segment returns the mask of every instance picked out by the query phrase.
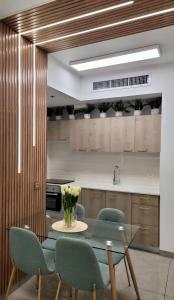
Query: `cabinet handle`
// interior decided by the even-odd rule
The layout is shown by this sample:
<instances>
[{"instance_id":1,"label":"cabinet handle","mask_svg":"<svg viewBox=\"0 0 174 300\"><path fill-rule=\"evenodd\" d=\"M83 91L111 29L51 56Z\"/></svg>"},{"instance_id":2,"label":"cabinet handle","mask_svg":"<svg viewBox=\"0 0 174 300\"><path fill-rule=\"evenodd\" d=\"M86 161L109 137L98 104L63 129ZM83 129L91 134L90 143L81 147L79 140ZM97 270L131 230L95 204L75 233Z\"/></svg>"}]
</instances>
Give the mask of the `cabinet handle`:
<instances>
[{"instance_id":1,"label":"cabinet handle","mask_svg":"<svg viewBox=\"0 0 174 300\"><path fill-rule=\"evenodd\" d=\"M146 150L137 150L137 152L143 152L141 153L146 152L147 152L147 148Z\"/></svg>"},{"instance_id":2,"label":"cabinet handle","mask_svg":"<svg viewBox=\"0 0 174 300\"><path fill-rule=\"evenodd\" d=\"M147 211L147 210L151 210L153 208L149 207L141 207L143 206L139 207L139 209Z\"/></svg>"},{"instance_id":3,"label":"cabinet handle","mask_svg":"<svg viewBox=\"0 0 174 300\"><path fill-rule=\"evenodd\" d=\"M122 151L126 152L133 152L133 150L131 149L126 149Z\"/></svg>"},{"instance_id":4,"label":"cabinet handle","mask_svg":"<svg viewBox=\"0 0 174 300\"><path fill-rule=\"evenodd\" d=\"M140 227L140 230L143 231L149 231L149 228L145 227Z\"/></svg>"}]
</instances>

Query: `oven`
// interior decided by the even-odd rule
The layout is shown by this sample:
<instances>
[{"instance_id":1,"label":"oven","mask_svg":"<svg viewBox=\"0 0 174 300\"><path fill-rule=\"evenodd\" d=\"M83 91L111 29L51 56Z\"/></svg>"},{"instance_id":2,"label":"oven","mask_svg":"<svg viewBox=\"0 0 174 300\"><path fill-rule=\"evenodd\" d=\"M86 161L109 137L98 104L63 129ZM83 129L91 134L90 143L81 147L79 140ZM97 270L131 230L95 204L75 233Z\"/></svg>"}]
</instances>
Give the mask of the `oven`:
<instances>
[{"instance_id":1,"label":"oven","mask_svg":"<svg viewBox=\"0 0 174 300\"><path fill-rule=\"evenodd\" d=\"M49 211L60 212L62 207L61 194L61 185L71 183L69 182L73 182L73 180L55 179L48 179L46 183L46 210Z\"/></svg>"},{"instance_id":2,"label":"oven","mask_svg":"<svg viewBox=\"0 0 174 300\"><path fill-rule=\"evenodd\" d=\"M46 192L46 210L56 211L60 212L61 210L61 193L53 192Z\"/></svg>"}]
</instances>

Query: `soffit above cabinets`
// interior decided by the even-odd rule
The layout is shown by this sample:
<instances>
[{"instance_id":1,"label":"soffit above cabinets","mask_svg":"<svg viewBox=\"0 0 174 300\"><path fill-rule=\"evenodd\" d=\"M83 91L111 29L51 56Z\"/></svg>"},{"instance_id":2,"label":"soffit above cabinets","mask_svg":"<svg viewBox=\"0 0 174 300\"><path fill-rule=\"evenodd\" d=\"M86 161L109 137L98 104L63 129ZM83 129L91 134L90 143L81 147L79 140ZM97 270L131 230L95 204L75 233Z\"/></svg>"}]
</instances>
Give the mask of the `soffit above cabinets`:
<instances>
[{"instance_id":1,"label":"soffit above cabinets","mask_svg":"<svg viewBox=\"0 0 174 300\"><path fill-rule=\"evenodd\" d=\"M56 26L41 30L24 34L28 39L37 44L47 40L74 34L86 30L101 26L109 25L109 24L152 13L171 8L174 8L174 0L135 0L133 4L117 9L90 16L63 24L56 25ZM72 0L59 0L43 5L15 15L4 19L3 21L14 30L21 33L30 30L56 22L88 13L118 4L124 3L128 0ZM57 41L52 41L39 46L49 53L89 44L142 32L159 28L169 26L174 24L174 12L170 12L162 15L155 16L125 24L115 26L87 33L74 36L70 36Z\"/></svg>"}]
</instances>

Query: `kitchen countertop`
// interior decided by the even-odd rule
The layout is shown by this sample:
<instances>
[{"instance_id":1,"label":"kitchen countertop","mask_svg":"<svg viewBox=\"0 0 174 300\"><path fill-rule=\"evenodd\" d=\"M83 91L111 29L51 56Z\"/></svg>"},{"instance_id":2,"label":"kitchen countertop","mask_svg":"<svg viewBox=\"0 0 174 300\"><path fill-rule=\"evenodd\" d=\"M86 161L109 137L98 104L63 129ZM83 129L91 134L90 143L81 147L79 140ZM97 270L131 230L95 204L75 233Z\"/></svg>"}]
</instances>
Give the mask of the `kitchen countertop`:
<instances>
[{"instance_id":1,"label":"kitchen countertop","mask_svg":"<svg viewBox=\"0 0 174 300\"><path fill-rule=\"evenodd\" d=\"M101 183L86 181L77 181L73 182L69 185L79 186L82 188L91 189L102 190L120 192L131 193L140 194L144 194L158 196L160 195L160 190L159 186L138 185L132 184L129 185L125 184L121 184L115 185L107 183Z\"/></svg>"}]
</instances>

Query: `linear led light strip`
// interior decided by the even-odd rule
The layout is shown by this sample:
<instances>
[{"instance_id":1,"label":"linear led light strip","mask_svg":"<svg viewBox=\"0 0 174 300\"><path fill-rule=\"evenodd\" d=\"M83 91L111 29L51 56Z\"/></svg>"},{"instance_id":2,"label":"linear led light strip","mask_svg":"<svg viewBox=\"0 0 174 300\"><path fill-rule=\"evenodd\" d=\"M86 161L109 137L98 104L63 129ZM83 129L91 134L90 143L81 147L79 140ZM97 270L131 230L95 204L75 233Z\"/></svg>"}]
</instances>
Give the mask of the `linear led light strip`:
<instances>
[{"instance_id":1,"label":"linear led light strip","mask_svg":"<svg viewBox=\"0 0 174 300\"><path fill-rule=\"evenodd\" d=\"M18 37L18 173L21 173L21 144L22 138L21 125L22 120L21 103L21 34L19 34ZM37 145L36 144L36 48L34 43L33 48L33 146Z\"/></svg>"},{"instance_id":2,"label":"linear led light strip","mask_svg":"<svg viewBox=\"0 0 174 300\"><path fill-rule=\"evenodd\" d=\"M21 173L21 36L19 33L18 38L18 173Z\"/></svg>"},{"instance_id":3,"label":"linear led light strip","mask_svg":"<svg viewBox=\"0 0 174 300\"><path fill-rule=\"evenodd\" d=\"M33 48L33 146L36 146L36 47L34 43Z\"/></svg>"},{"instance_id":4,"label":"linear led light strip","mask_svg":"<svg viewBox=\"0 0 174 300\"><path fill-rule=\"evenodd\" d=\"M121 8L127 6L131 5L135 2L133 1L127 1L127 2L115 5L105 8L88 13L84 14L74 17L63 20L46 25L39 27L38 28L29 30L21 33L22 35L27 34L33 32L37 32L41 30L46 29L59 25L67 23L73 21L85 18L91 16L92 16L106 12Z\"/></svg>"},{"instance_id":5,"label":"linear led light strip","mask_svg":"<svg viewBox=\"0 0 174 300\"><path fill-rule=\"evenodd\" d=\"M157 16L172 12L174 12L174 7L172 8L171 8L154 12L149 14L147 14L132 18L117 22L106 25L105 25L98 27L94 27L96 28L89 29L82 31L77 32L63 36L55 38L54 38L40 42L36 43L36 45L40 45L45 44L52 42L61 40L76 36L93 32L109 28L121 25L126 24L140 20L146 19L148 18Z\"/></svg>"}]
</instances>

